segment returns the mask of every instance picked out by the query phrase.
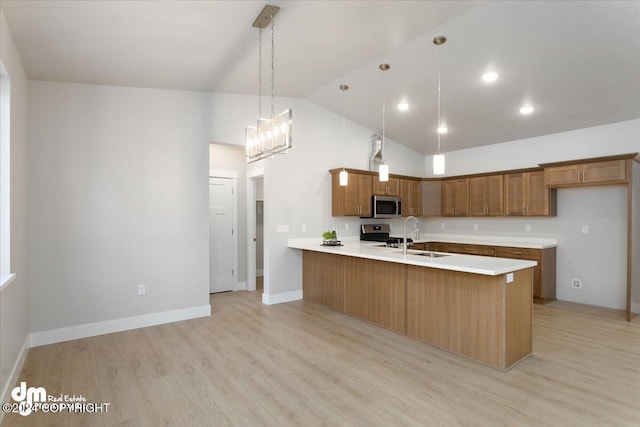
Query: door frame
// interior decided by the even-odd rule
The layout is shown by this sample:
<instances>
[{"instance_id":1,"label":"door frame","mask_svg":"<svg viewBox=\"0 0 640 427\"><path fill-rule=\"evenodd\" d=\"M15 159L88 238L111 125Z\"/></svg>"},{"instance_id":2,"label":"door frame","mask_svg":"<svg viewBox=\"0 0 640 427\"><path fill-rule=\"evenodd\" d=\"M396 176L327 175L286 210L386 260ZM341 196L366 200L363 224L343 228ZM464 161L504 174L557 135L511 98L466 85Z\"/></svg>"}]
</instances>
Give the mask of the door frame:
<instances>
[{"instance_id":1,"label":"door frame","mask_svg":"<svg viewBox=\"0 0 640 427\"><path fill-rule=\"evenodd\" d=\"M238 238L237 215L237 203L238 171L215 170L211 169L209 173L209 178L217 178L232 179L232 251L232 291L240 290L238 279ZM210 283L211 278L209 278Z\"/></svg>"},{"instance_id":2,"label":"door frame","mask_svg":"<svg viewBox=\"0 0 640 427\"><path fill-rule=\"evenodd\" d=\"M261 178L264 180L264 168L256 168L247 171L247 291L256 291L256 243L254 240L256 232L256 179ZM267 286L268 268L266 260L266 252L264 252L265 261L263 264L263 293L267 293Z\"/></svg>"}]
</instances>

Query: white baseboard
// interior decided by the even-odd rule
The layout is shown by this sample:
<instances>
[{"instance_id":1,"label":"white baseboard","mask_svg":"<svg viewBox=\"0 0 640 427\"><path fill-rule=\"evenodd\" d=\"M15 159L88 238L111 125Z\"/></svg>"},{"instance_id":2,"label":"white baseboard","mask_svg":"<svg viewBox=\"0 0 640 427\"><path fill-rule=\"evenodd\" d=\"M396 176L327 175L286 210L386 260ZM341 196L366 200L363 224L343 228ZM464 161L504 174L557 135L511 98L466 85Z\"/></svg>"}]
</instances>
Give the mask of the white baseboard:
<instances>
[{"instance_id":1,"label":"white baseboard","mask_svg":"<svg viewBox=\"0 0 640 427\"><path fill-rule=\"evenodd\" d=\"M0 405L9 402L10 390L13 388L17 381L27 356L29 348L29 337L28 334L15 362L12 370L9 376L0 396ZM0 424L1 424L5 412L0 410Z\"/></svg>"},{"instance_id":2,"label":"white baseboard","mask_svg":"<svg viewBox=\"0 0 640 427\"><path fill-rule=\"evenodd\" d=\"M262 277L264 275L264 271L261 269L257 270L256 271L256 276L258 277Z\"/></svg>"},{"instance_id":3,"label":"white baseboard","mask_svg":"<svg viewBox=\"0 0 640 427\"><path fill-rule=\"evenodd\" d=\"M210 316L212 307L208 304L183 309L161 312L81 325L38 332L31 333L29 338L30 346L34 347L72 340L79 339L111 333L146 327L202 317Z\"/></svg>"},{"instance_id":4,"label":"white baseboard","mask_svg":"<svg viewBox=\"0 0 640 427\"><path fill-rule=\"evenodd\" d=\"M241 282L238 282L235 287L234 290L235 291L239 291L248 289L247 288L247 282L245 281Z\"/></svg>"},{"instance_id":5,"label":"white baseboard","mask_svg":"<svg viewBox=\"0 0 640 427\"><path fill-rule=\"evenodd\" d=\"M293 301L300 300L303 298L303 294L302 290L298 290L300 291L295 291L276 294L270 294L262 293L262 303L267 305L271 305L276 304Z\"/></svg>"}]
</instances>

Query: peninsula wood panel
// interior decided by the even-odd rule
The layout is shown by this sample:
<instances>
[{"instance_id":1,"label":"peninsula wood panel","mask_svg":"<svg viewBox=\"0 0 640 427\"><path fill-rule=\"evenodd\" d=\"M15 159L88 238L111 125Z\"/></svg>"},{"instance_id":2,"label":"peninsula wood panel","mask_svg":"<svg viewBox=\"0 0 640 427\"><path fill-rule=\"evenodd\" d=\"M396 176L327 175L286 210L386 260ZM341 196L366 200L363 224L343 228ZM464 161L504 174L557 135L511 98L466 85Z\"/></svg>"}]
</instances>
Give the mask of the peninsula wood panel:
<instances>
[{"instance_id":1,"label":"peninsula wood panel","mask_svg":"<svg viewBox=\"0 0 640 427\"><path fill-rule=\"evenodd\" d=\"M405 334L405 290L406 266L402 264L351 257L346 257L346 268L345 313L367 320L397 332Z\"/></svg>"},{"instance_id":2,"label":"peninsula wood panel","mask_svg":"<svg viewBox=\"0 0 640 427\"><path fill-rule=\"evenodd\" d=\"M532 287L533 273L531 268L514 272L514 281L505 285L506 290L505 323L505 367L511 366L530 354L532 350Z\"/></svg>"},{"instance_id":3,"label":"peninsula wood panel","mask_svg":"<svg viewBox=\"0 0 640 427\"><path fill-rule=\"evenodd\" d=\"M346 259L342 256L309 251L303 251L303 299L310 300L325 305L339 311L344 312L345 304L345 269Z\"/></svg>"},{"instance_id":4,"label":"peninsula wood panel","mask_svg":"<svg viewBox=\"0 0 640 427\"><path fill-rule=\"evenodd\" d=\"M420 339L440 347L445 348L501 369L506 369L504 353L505 345L504 324L505 320L504 297L504 276L487 276L413 266L409 265L407 269L407 335ZM530 298L527 305L531 305Z\"/></svg>"}]
</instances>

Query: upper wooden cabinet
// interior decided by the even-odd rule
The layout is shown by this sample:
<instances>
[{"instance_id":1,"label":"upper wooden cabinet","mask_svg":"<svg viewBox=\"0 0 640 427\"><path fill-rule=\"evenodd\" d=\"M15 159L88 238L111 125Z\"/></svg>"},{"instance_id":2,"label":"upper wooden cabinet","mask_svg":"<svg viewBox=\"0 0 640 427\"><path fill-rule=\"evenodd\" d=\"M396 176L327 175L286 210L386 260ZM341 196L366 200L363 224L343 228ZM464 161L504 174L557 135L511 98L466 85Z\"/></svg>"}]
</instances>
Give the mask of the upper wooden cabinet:
<instances>
[{"instance_id":1,"label":"upper wooden cabinet","mask_svg":"<svg viewBox=\"0 0 640 427\"><path fill-rule=\"evenodd\" d=\"M421 186L421 194L422 216L431 217L435 216L439 217L442 216L442 180L430 180L428 181L422 181Z\"/></svg>"},{"instance_id":2,"label":"upper wooden cabinet","mask_svg":"<svg viewBox=\"0 0 640 427\"><path fill-rule=\"evenodd\" d=\"M360 174L349 172L348 186L344 187L339 185L339 176L340 170L331 170L332 178L332 216L349 216L370 217L372 214L372 176L367 174Z\"/></svg>"},{"instance_id":3,"label":"upper wooden cabinet","mask_svg":"<svg viewBox=\"0 0 640 427\"><path fill-rule=\"evenodd\" d=\"M402 203L402 216L406 217L411 215L415 216L419 216L422 214L421 193L421 182L416 180L400 179L400 196Z\"/></svg>"},{"instance_id":4,"label":"upper wooden cabinet","mask_svg":"<svg viewBox=\"0 0 640 427\"><path fill-rule=\"evenodd\" d=\"M442 181L442 216L469 216L469 181L468 177L463 179L448 179Z\"/></svg>"},{"instance_id":5,"label":"upper wooden cabinet","mask_svg":"<svg viewBox=\"0 0 640 427\"><path fill-rule=\"evenodd\" d=\"M490 176L474 177L469 179L469 216L500 216L504 215L504 179L503 175L492 175Z\"/></svg>"},{"instance_id":6,"label":"upper wooden cabinet","mask_svg":"<svg viewBox=\"0 0 640 427\"><path fill-rule=\"evenodd\" d=\"M534 171L532 172L526 172L507 174L504 176L505 198L505 206L506 210L505 215L510 216L556 216L556 190L545 186L544 177L544 171Z\"/></svg>"},{"instance_id":7,"label":"upper wooden cabinet","mask_svg":"<svg viewBox=\"0 0 640 427\"><path fill-rule=\"evenodd\" d=\"M388 181L385 182L379 181L377 174L373 179L373 194L377 195L400 196L400 180L397 178L390 177Z\"/></svg>"},{"instance_id":8,"label":"upper wooden cabinet","mask_svg":"<svg viewBox=\"0 0 640 427\"><path fill-rule=\"evenodd\" d=\"M545 168L545 185L552 187L587 186L592 185L623 184L627 183L626 160L611 160L609 161L603 161L555 166Z\"/></svg>"}]
</instances>

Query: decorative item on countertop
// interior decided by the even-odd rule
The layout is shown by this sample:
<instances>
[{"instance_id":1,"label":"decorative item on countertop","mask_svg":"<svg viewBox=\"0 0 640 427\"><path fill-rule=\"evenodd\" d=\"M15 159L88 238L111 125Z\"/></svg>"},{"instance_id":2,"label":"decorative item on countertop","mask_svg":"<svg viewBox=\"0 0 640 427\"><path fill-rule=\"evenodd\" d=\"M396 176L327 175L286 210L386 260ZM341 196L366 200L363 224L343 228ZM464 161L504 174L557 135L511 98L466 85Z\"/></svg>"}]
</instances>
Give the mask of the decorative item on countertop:
<instances>
[{"instance_id":1,"label":"decorative item on countertop","mask_svg":"<svg viewBox=\"0 0 640 427\"><path fill-rule=\"evenodd\" d=\"M342 245L341 241L337 239L337 234L334 228L333 230L329 230L324 232L322 236L323 236L323 246L342 246Z\"/></svg>"}]
</instances>

